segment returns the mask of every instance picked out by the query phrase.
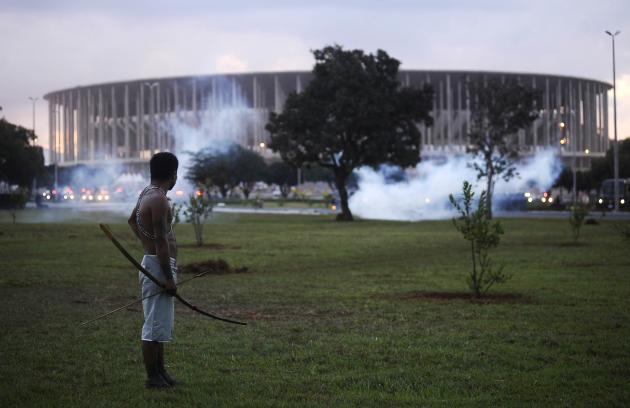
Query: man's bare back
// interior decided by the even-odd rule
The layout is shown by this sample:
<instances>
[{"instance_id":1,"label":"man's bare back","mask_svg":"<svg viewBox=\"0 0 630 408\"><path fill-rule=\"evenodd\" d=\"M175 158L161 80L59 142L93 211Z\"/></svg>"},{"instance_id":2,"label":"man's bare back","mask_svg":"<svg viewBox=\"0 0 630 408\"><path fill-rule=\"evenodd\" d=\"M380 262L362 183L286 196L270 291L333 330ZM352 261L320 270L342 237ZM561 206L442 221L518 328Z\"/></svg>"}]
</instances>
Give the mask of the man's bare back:
<instances>
[{"instance_id":1,"label":"man's bare back","mask_svg":"<svg viewBox=\"0 0 630 408\"><path fill-rule=\"evenodd\" d=\"M128 223L142 244L146 255L156 255L167 279L165 283L168 292L174 294L176 290L171 271L171 258L176 259L177 255L177 248L175 236L171 226L173 216L169 202L166 196L166 191L174 186L174 180L172 185L150 185L142 192L136 205L129 218Z\"/></svg>"},{"instance_id":2,"label":"man's bare back","mask_svg":"<svg viewBox=\"0 0 630 408\"><path fill-rule=\"evenodd\" d=\"M169 256L175 259L177 258L177 248L175 235L171 227L173 217L172 210L163 192L158 189L147 192L140 203L139 214L139 220L141 223L150 234L155 235L154 218L159 218L165 221L167 230L166 237L168 244ZM155 240L152 240L141 234L135 233L141 241L146 255L156 255L156 249ZM166 214L164 214L164 201L166 201Z\"/></svg>"}]
</instances>

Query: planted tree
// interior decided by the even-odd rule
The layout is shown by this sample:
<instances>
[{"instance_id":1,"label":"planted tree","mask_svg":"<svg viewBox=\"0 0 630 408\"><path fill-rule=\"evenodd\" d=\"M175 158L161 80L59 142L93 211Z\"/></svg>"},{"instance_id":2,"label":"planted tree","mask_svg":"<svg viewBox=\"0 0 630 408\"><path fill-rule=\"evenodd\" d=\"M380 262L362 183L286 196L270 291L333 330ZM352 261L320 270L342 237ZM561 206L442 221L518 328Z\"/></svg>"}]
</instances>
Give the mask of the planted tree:
<instances>
[{"instance_id":1,"label":"planted tree","mask_svg":"<svg viewBox=\"0 0 630 408\"><path fill-rule=\"evenodd\" d=\"M494 79L469 83L471 96L470 104L471 116L470 124L468 152L480 159L480 162L475 161L471 164L477 172L478 179L485 178L486 183L485 206L489 218L492 218L492 201L495 183L498 178L503 178L506 182L516 175L515 163L519 156L518 145L514 140L518 131L527 127L537 118L536 101L539 97L539 92L524 86L513 80L502 81Z\"/></svg>"},{"instance_id":2,"label":"planted tree","mask_svg":"<svg viewBox=\"0 0 630 408\"><path fill-rule=\"evenodd\" d=\"M428 85L421 89L403 88L397 78L400 62L379 49L375 54L366 54L361 50L345 50L340 46L329 46L313 52L315 62L312 79L302 93L289 93L282 113L271 113L266 129L270 132L271 138L270 148L279 153L283 160L301 169L313 163L332 171L335 185L340 197L342 211L336 219L350 221L353 217L348 205L347 181L354 169L363 166L377 166L384 163L390 163L404 167L416 165L420 159L420 133L417 126L421 121L428 125L433 122L428 112L432 109L433 91Z\"/></svg>"},{"instance_id":3,"label":"planted tree","mask_svg":"<svg viewBox=\"0 0 630 408\"><path fill-rule=\"evenodd\" d=\"M175 202L171 202L171 208L172 220L171 225L174 230L175 226L181 222L181 215L184 208L184 204L182 203Z\"/></svg>"},{"instance_id":4,"label":"planted tree","mask_svg":"<svg viewBox=\"0 0 630 408\"><path fill-rule=\"evenodd\" d=\"M206 220L212 213L213 206L213 202L203 194L199 195L192 193L189 197L186 207L183 213L187 222L190 222L193 226L197 246L203 246L203 227Z\"/></svg>"},{"instance_id":5,"label":"planted tree","mask_svg":"<svg viewBox=\"0 0 630 408\"><path fill-rule=\"evenodd\" d=\"M498 246L501 236L504 232L499 222L492 222L488 215L486 204L486 191L482 192L477 202L477 210L473 209L474 195L471 184L465 181L463 185L463 196L459 199L455 199L453 195L449 195L449 200L460 215L458 218L453 218L453 223L456 228L470 244L471 268L466 280L475 297L483 296L493 285L506 282L512 276L504 274L504 265L496 266L490 256L490 250Z\"/></svg>"},{"instance_id":6,"label":"planted tree","mask_svg":"<svg viewBox=\"0 0 630 408\"><path fill-rule=\"evenodd\" d=\"M571 227L572 235L575 244L577 242L580 236L580 230L584 223L585 219L588 214L588 209L583 204L576 203L571 207L571 211L569 217L569 223Z\"/></svg>"}]
</instances>

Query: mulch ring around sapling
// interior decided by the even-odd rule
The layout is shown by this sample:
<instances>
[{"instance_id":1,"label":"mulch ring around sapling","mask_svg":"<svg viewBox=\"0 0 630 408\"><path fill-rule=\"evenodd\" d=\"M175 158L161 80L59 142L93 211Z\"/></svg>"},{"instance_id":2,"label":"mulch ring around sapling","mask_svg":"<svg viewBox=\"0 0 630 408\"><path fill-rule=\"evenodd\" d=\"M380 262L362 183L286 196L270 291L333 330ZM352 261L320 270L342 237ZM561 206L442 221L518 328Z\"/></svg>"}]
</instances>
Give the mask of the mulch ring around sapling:
<instances>
[{"instance_id":1,"label":"mulch ring around sapling","mask_svg":"<svg viewBox=\"0 0 630 408\"><path fill-rule=\"evenodd\" d=\"M216 275L220 275L251 272L248 267L244 266L238 267L233 267L229 265L227 261L220 258L218 259L214 259L186 264L178 267L178 273L189 274L200 274L208 271L208 274Z\"/></svg>"}]
</instances>

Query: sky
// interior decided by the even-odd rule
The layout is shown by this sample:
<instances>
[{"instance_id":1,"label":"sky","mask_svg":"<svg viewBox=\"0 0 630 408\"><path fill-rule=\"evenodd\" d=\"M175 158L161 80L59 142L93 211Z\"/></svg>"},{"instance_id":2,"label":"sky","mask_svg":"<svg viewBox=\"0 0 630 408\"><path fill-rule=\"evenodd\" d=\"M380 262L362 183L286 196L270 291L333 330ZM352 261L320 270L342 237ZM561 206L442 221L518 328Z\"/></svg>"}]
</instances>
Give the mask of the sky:
<instances>
[{"instance_id":1,"label":"sky","mask_svg":"<svg viewBox=\"0 0 630 408\"><path fill-rule=\"evenodd\" d=\"M537 0L521 1L499 0L369 0L267 1L159 0L67 1L0 0L0 117L32 129L32 104L28 97L36 97L36 132L39 136L38 143L48 147L48 109L42 95L54 90L105 82L144 78L255 71L310 70L313 64L311 50L331 44L373 52L380 48L402 62L401 69L437 69L505 71L567 75L612 82L612 40L604 31L622 31L616 38L618 138L630 137L630 0ZM612 91L609 99L612 116Z\"/></svg>"}]
</instances>

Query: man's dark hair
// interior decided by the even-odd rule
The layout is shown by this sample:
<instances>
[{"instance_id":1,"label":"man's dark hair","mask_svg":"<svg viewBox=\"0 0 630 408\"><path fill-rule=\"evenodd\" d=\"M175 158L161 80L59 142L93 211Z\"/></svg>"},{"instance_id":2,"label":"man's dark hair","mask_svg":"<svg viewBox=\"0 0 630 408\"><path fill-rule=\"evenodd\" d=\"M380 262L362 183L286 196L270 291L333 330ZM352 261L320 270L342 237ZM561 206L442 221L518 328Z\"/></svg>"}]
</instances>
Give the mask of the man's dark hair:
<instances>
[{"instance_id":1,"label":"man's dark hair","mask_svg":"<svg viewBox=\"0 0 630 408\"><path fill-rule=\"evenodd\" d=\"M155 154L154 154L150 160L150 169L151 179L161 181L169 179L176 172L178 168L178 161L177 157L173 154L169 152L160 152Z\"/></svg>"}]
</instances>

